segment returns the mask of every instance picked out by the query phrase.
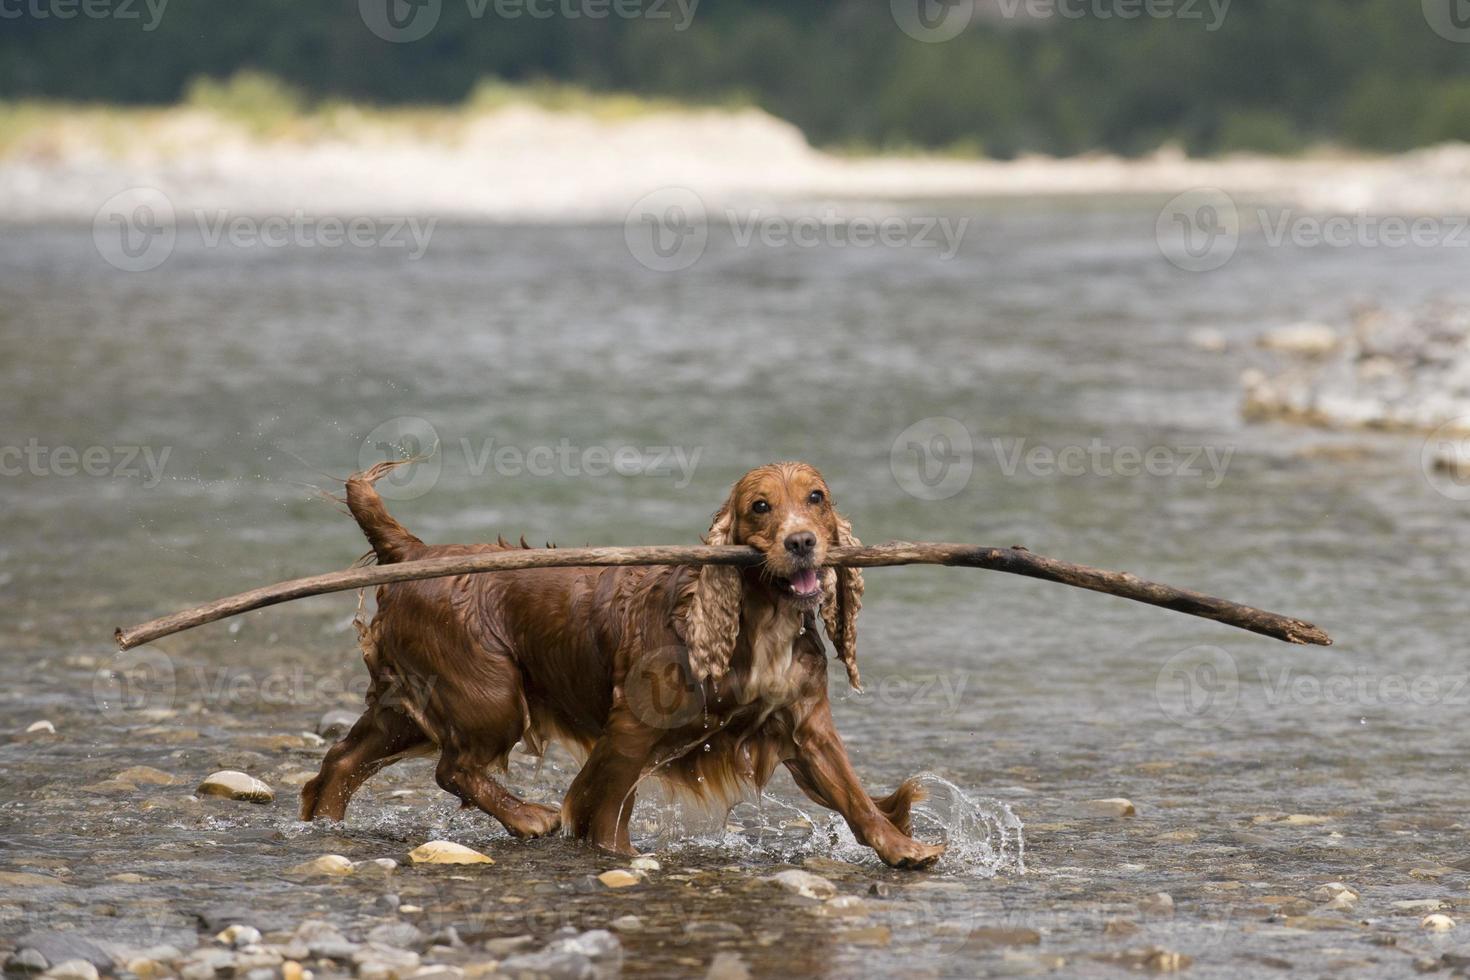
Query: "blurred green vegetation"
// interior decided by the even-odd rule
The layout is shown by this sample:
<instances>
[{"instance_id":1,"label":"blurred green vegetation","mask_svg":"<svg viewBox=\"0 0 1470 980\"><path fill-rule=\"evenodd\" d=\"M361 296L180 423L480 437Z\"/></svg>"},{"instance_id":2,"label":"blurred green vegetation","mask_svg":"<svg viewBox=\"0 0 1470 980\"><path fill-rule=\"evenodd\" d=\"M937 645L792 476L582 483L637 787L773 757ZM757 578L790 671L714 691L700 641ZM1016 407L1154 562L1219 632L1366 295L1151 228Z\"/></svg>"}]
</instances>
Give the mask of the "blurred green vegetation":
<instances>
[{"instance_id":1,"label":"blurred green vegetation","mask_svg":"<svg viewBox=\"0 0 1470 980\"><path fill-rule=\"evenodd\" d=\"M1097 150L1139 155L1171 141L1198 155L1245 150L1287 154L1322 145L1393 151L1450 139L1470 139L1470 47L1436 35L1416 0L1232 0L1219 23L1207 0L1191 6L1197 18L1003 17L993 11L1025 9L1025 0L984 0L967 31L944 43L923 43L901 32L883 0L704 0L687 23L674 0L633 0L664 17L543 17L498 15L495 3L443 0L437 26L418 42L390 44L367 30L355 0L169 0L156 24L144 0L129 2L138 19L39 16L54 0L30 0L0 23L0 97L150 106L187 100L269 133L303 110L324 114L348 101L396 107L460 104L483 107L514 99L616 115L641 112L666 100L710 104L753 103L795 123L817 144L842 149L923 150L1008 157L1027 151L1065 155ZM554 9L610 9L594 0L557 0ZM1074 3L1070 11L1109 9L1108 0Z\"/></svg>"}]
</instances>

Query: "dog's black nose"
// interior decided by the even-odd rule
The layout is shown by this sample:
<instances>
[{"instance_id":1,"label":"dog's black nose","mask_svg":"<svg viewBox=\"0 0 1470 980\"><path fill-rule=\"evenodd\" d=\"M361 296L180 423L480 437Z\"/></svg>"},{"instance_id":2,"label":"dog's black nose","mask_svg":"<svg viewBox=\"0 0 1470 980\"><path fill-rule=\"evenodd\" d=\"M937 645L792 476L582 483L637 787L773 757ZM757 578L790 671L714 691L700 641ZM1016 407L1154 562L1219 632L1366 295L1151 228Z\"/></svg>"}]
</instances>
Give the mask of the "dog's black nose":
<instances>
[{"instance_id":1,"label":"dog's black nose","mask_svg":"<svg viewBox=\"0 0 1470 980\"><path fill-rule=\"evenodd\" d=\"M814 552L817 541L816 535L810 531L803 531L791 534L785 538L784 543L786 550L794 556L802 558L810 557Z\"/></svg>"}]
</instances>

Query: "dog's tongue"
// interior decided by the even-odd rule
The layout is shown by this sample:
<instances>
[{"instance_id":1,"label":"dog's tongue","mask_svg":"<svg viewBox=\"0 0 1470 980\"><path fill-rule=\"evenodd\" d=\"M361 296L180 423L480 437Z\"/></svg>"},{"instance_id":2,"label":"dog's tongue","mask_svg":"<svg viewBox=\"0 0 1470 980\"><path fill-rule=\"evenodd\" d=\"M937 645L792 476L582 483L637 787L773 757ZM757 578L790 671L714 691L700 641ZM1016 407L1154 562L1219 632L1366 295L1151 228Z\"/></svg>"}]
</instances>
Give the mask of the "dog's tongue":
<instances>
[{"instance_id":1,"label":"dog's tongue","mask_svg":"<svg viewBox=\"0 0 1470 980\"><path fill-rule=\"evenodd\" d=\"M818 574L816 569L808 568L796 572L790 579L790 583L794 592L798 594L806 595L816 591L818 587Z\"/></svg>"}]
</instances>

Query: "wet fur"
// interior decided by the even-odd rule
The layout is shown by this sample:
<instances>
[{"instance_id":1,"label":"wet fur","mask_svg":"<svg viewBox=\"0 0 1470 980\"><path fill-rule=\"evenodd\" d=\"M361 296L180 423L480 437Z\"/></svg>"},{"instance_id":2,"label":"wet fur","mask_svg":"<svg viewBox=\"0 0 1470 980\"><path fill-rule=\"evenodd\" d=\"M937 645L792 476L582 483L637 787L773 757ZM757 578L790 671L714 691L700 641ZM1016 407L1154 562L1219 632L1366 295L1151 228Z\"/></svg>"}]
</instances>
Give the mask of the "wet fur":
<instances>
[{"instance_id":1,"label":"wet fur","mask_svg":"<svg viewBox=\"0 0 1470 980\"><path fill-rule=\"evenodd\" d=\"M409 755L438 753L436 780L448 792L496 817L515 836L534 837L563 828L611 852L633 853L627 829L636 790L649 775L719 810L763 788L783 764L810 798L843 814L857 837L895 867L925 867L944 850L910 839L910 810L923 793L912 779L884 798L872 798L861 788L832 723L827 693L826 650L814 625L819 614L853 685L857 687L856 622L864 584L858 570L819 567L828 547L857 543L849 523L836 512L820 473L803 463L780 463L753 470L736 483L705 537L710 544L747 543L764 553L765 564L748 570L721 566L533 569L390 584L377 590L377 615L359 633L371 680L367 710L348 734L328 751L319 774L303 788L301 817L342 819L355 789L379 769ZM381 564L508 549L511 543L427 546L390 515L373 485L396 464L384 463L348 480L346 501ZM553 739L586 757L560 809L519 800L490 773L504 770L510 750L521 741L538 754ZM820 568L821 596L805 600L786 583L803 568ZM792 534L814 535L815 552L792 557Z\"/></svg>"}]
</instances>

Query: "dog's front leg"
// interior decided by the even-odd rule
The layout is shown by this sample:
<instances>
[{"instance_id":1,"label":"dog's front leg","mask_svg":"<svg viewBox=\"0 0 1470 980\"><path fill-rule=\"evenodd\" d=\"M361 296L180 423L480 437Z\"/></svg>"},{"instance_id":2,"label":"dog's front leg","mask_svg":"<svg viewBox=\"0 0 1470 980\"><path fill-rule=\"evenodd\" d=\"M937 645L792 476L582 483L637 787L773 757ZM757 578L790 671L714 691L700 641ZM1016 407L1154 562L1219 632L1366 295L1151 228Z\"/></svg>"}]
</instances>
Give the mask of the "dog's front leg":
<instances>
[{"instance_id":1,"label":"dog's front leg","mask_svg":"<svg viewBox=\"0 0 1470 980\"><path fill-rule=\"evenodd\" d=\"M862 787L832 720L829 704L824 700L808 717L796 733L797 754L786 763L800 787L815 800L835 810L843 816L858 841L873 848L885 863L896 868L917 869L932 865L945 850L945 845L924 844L903 833Z\"/></svg>"},{"instance_id":2,"label":"dog's front leg","mask_svg":"<svg viewBox=\"0 0 1470 980\"><path fill-rule=\"evenodd\" d=\"M662 733L645 725L624 707L616 706L586 762L573 781L563 804L563 823L575 837L589 840L600 849L622 855L636 855L631 843L628 828L634 801L635 788Z\"/></svg>"}]
</instances>

